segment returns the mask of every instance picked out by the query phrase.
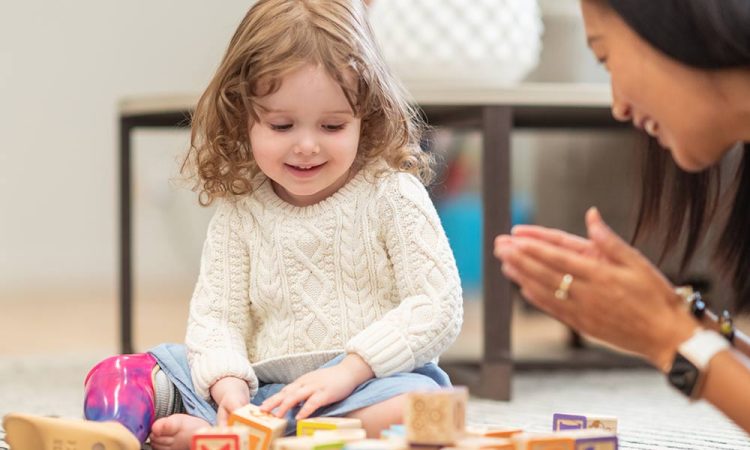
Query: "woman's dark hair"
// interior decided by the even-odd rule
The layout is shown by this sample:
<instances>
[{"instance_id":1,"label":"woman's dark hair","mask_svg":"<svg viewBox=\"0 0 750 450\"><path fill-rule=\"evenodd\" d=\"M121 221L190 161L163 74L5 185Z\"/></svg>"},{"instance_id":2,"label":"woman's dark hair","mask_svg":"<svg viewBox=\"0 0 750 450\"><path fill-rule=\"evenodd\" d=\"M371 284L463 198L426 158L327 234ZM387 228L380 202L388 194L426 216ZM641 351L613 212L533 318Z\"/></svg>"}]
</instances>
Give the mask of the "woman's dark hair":
<instances>
[{"instance_id":1,"label":"woman's dark hair","mask_svg":"<svg viewBox=\"0 0 750 450\"><path fill-rule=\"evenodd\" d=\"M750 66L750 0L608 0L611 6L633 30L653 46L672 58L688 65L708 70L735 67ZM681 237L685 235L685 247L680 266L681 271L687 266L703 236L706 226L717 213L721 191L721 179L719 167L715 167L696 174L686 172L678 168L667 152L649 147L643 166L644 181L634 240L657 225L665 227L666 234L662 251L662 257L674 248ZM738 311L750 310L750 143L746 143L731 189L723 197L732 199L724 230L719 238L715 256L723 269L730 274L736 295L735 304ZM662 214L667 217L663 224L659 219ZM650 147L658 146L652 139Z\"/></svg>"},{"instance_id":2,"label":"woman's dark hair","mask_svg":"<svg viewBox=\"0 0 750 450\"><path fill-rule=\"evenodd\" d=\"M633 30L653 46L671 57L688 65L706 69L712 69L741 66L750 63L750 0L608 0L611 6Z\"/></svg>"}]
</instances>

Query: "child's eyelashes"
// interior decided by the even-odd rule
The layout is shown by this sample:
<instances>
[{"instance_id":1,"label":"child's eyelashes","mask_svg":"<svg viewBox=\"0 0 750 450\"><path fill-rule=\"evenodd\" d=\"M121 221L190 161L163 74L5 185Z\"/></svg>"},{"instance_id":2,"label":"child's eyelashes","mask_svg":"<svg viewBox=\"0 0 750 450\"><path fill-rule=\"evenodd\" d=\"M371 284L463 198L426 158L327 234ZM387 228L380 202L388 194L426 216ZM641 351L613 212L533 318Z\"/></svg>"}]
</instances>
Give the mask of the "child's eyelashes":
<instances>
[{"instance_id":1,"label":"child's eyelashes","mask_svg":"<svg viewBox=\"0 0 750 450\"><path fill-rule=\"evenodd\" d=\"M277 124L269 123L268 125L271 130L281 132L288 131L293 128L293 124ZM339 131L344 129L346 124L342 123L343 124L324 124L320 127L325 131L330 132L334 132Z\"/></svg>"}]
</instances>

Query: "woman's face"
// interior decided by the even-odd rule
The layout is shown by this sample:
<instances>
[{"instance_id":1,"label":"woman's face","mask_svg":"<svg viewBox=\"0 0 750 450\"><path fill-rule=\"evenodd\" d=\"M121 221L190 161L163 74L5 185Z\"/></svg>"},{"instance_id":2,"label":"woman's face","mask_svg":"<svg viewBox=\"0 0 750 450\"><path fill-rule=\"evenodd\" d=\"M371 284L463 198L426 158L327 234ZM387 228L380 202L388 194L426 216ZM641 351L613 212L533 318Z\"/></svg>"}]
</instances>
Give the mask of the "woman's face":
<instances>
[{"instance_id":1,"label":"woman's face","mask_svg":"<svg viewBox=\"0 0 750 450\"><path fill-rule=\"evenodd\" d=\"M612 114L618 120L629 121L656 138L662 146L670 150L677 164L686 171L699 171L716 163L737 141L725 120L727 108L726 99L717 86L711 72L697 69L684 65L668 57L647 43L628 26L617 13L601 0L582 0L582 8L588 42L597 59L603 63L610 74L613 99Z\"/></svg>"}]
</instances>

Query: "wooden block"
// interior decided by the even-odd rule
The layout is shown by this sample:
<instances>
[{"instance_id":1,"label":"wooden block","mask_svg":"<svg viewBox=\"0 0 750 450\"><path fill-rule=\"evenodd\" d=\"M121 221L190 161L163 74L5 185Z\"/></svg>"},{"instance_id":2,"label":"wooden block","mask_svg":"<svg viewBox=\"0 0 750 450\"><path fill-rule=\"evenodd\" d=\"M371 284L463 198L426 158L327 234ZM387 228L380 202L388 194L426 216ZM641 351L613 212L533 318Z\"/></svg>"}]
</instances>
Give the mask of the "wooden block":
<instances>
[{"instance_id":1,"label":"wooden block","mask_svg":"<svg viewBox=\"0 0 750 450\"><path fill-rule=\"evenodd\" d=\"M361 428L351 429L323 430L315 430L313 433L313 437L320 438L343 440L345 442L351 442L366 439L366 431Z\"/></svg>"},{"instance_id":2,"label":"wooden block","mask_svg":"<svg viewBox=\"0 0 750 450\"><path fill-rule=\"evenodd\" d=\"M344 440L337 438L318 437L308 436L295 436L276 439L273 443L273 450L338 450L343 449L346 444Z\"/></svg>"},{"instance_id":3,"label":"wooden block","mask_svg":"<svg viewBox=\"0 0 750 450\"><path fill-rule=\"evenodd\" d=\"M571 430L549 433L542 433L538 434L526 433L515 435L512 439L516 444L517 450L618 450L618 440L616 434L604 430L592 429L583 429L581 430Z\"/></svg>"},{"instance_id":4,"label":"wooden block","mask_svg":"<svg viewBox=\"0 0 750 450\"><path fill-rule=\"evenodd\" d=\"M450 446L454 444L459 438L463 437L465 426L466 405L468 398L468 391L464 386L455 388L422 392L415 392L408 394L405 416L405 421L407 440L410 444L423 445Z\"/></svg>"},{"instance_id":5,"label":"wooden block","mask_svg":"<svg viewBox=\"0 0 750 450\"><path fill-rule=\"evenodd\" d=\"M278 418L262 411L255 405L249 404L232 412L228 420L228 425L239 425L249 428L249 433L250 445L249 450L269 450L273 440L284 435L287 423L286 419Z\"/></svg>"},{"instance_id":6,"label":"wooden block","mask_svg":"<svg viewBox=\"0 0 750 450\"><path fill-rule=\"evenodd\" d=\"M553 416L553 431L571 430L578 429L602 429L613 433L617 433L617 418L613 416L609 416L590 414L577 414L555 413Z\"/></svg>"},{"instance_id":7,"label":"wooden block","mask_svg":"<svg viewBox=\"0 0 750 450\"><path fill-rule=\"evenodd\" d=\"M509 438L516 434L522 433L524 431L520 428L510 427L505 427L493 425L481 425L477 426L466 426L466 437L481 437L504 438Z\"/></svg>"},{"instance_id":8,"label":"wooden block","mask_svg":"<svg viewBox=\"0 0 750 450\"><path fill-rule=\"evenodd\" d=\"M246 427L233 426L231 427L207 427L199 429L193 436L191 440L191 450L250 450L250 439L249 432Z\"/></svg>"},{"instance_id":9,"label":"wooden block","mask_svg":"<svg viewBox=\"0 0 750 450\"><path fill-rule=\"evenodd\" d=\"M523 433L514 436L513 439L517 450L575 450L575 439L567 436L558 436L551 434L537 434Z\"/></svg>"},{"instance_id":10,"label":"wooden block","mask_svg":"<svg viewBox=\"0 0 750 450\"><path fill-rule=\"evenodd\" d=\"M337 417L318 417L314 418L304 419L297 422L297 436L312 436L315 430L329 430L352 429L362 428L361 420L353 418Z\"/></svg>"},{"instance_id":11,"label":"wooden block","mask_svg":"<svg viewBox=\"0 0 750 450\"><path fill-rule=\"evenodd\" d=\"M363 439L365 440L354 441L346 444L346 450L406 450L410 447L407 446L405 441L388 440L374 439Z\"/></svg>"},{"instance_id":12,"label":"wooden block","mask_svg":"<svg viewBox=\"0 0 750 450\"><path fill-rule=\"evenodd\" d=\"M463 450L515 450L515 445L510 439L485 437L467 437L458 440L454 445L455 448Z\"/></svg>"}]
</instances>

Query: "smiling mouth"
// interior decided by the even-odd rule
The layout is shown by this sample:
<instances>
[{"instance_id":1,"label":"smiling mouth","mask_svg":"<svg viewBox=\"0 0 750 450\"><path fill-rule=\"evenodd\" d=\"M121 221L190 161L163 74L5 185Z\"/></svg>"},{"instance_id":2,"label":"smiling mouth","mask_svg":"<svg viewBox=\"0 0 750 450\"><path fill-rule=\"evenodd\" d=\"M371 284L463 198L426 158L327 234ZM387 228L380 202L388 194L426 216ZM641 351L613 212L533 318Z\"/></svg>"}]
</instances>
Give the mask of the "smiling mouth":
<instances>
[{"instance_id":1,"label":"smiling mouth","mask_svg":"<svg viewBox=\"0 0 750 450\"><path fill-rule=\"evenodd\" d=\"M303 171L308 171L316 169L324 165L326 163L316 164L309 164L303 165L291 164L285 163L286 166L293 169Z\"/></svg>"}]
</instances>

